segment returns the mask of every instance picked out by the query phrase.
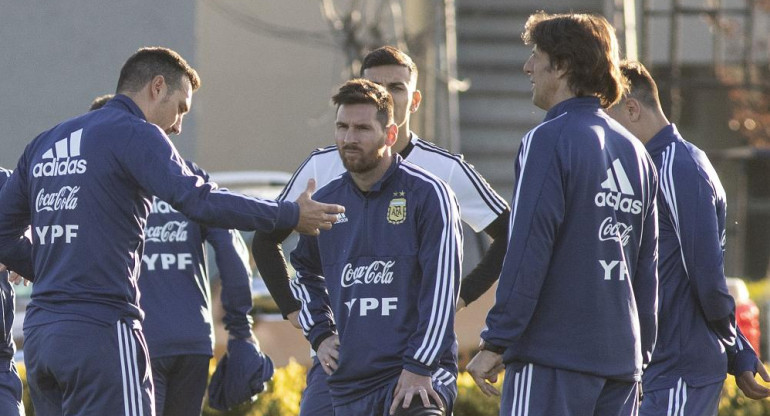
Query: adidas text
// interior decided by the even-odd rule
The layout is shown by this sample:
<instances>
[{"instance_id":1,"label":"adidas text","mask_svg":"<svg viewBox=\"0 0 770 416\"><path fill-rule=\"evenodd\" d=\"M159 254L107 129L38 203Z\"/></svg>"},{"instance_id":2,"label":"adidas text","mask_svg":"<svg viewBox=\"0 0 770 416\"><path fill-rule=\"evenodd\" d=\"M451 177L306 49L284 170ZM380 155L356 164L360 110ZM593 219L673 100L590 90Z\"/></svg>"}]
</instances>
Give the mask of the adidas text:
<instances>
[{"instance_id":1,"label":"adidas text","mask_svg":"<svg viewBox=\"0 0 770 416\"><path fill-rule=\"evenodd\" d=\"M76 160L68 158L62 160L56 159L46 162L36 163L33 168L33 176L37 178L42 176L49 177L60 176L85 173L87 168L87 161L82 159Z\"/></svg>"},{"instance_id":2,"label":"adidas text","mask_svg":"<svg viewBox=\"0 0 770 416\"><path fill-rule=\"evenodd\" d=\"M595 203L597 207L601 207L608 206L626 213L638 214L641 213L642 207L642 202L628 197L623 197L621 193L617 192L598 192L595 197Z\"/></svg>"}]
</instances>

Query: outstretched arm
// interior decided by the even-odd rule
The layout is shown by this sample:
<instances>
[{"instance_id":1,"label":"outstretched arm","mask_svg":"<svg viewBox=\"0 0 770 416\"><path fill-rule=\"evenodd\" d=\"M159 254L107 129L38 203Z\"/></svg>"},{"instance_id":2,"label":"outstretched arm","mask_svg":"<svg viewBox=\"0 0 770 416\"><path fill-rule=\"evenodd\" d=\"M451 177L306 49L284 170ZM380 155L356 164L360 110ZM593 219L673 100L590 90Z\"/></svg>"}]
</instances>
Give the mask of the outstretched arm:
<instances>
[{"instance_id":1,"label":"outstretched arm","mask_svg":"<svg viewBox=\"0 0 770 416\"><path fill-rule=\"evenodd\" d=\"M315 188L314 180L308 181L308 186L296 202L278 201L249 197L218 188L213 184L192 173L167 137L155 126L147 126L145 130L138 132L125 142L130 151L116 150L116 155L120 158L122 167L149 193L166 201L189 218L202 224L230 229L271 231L276 228L295 228L298 232L315 235L322 229L329 229L337 214L345 210L339 205L318 203L309 198Z\"/></svg>"}]
</instances>

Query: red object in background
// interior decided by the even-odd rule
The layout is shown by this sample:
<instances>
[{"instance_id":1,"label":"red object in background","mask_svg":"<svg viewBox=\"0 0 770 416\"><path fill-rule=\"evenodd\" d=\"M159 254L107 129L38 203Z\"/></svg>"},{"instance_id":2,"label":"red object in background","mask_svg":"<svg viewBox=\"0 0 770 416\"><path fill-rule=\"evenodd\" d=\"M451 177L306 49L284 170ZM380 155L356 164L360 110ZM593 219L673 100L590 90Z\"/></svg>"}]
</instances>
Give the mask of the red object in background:
<instances>
[{"instance_id":1,"label":"red object in background","mask_svg":"<svg viewBox=\"0 0 770 416\"><path fill-rule=\"evenodd\" d=\"M759 308L750 298L736 304L736 322L741 331L751 344L758 356L760 355L760 335L759 312Z\"/></svg>"}]
</instances>

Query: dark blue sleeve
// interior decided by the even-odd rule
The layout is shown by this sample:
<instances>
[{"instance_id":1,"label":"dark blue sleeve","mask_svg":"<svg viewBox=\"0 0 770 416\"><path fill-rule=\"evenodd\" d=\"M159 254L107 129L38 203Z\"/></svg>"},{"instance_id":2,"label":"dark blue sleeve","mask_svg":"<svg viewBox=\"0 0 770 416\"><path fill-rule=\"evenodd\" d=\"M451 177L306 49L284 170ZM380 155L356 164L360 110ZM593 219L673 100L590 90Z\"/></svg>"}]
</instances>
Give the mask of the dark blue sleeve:
<instances>
[{"instance_id":1,"label":"dark blue sleeve","mask_svg":"<svg viewBox=\"0 0 770 416\"><path fill-rule=\"evenodd\" d=\"M250 338L253 320L249 313L252 309L251 282L251 272L249 266L248 250L239 231L212 228L207 230L206 241L210 243L214 250L216 263L219 270L222 287L221 299L225 314L223 320L230 335L236 338Z\"/></svg>"},{"instance_id":2,"label":"dark blue sleeve","mask_svg":"<svg viewBox=\"0 0 770 416\"><path fill-rule=\"evenodd\" d=\"M222 189L217 189L216 185L205 181L201 177L193 175L170 141L160 129L150 123L134 127L138 130L126 141L126 146L119 158L124 167L147 192L164 200L191 219L202 224L223 228L270 231L276 228L295 228L299 218L299 209L297 204L293 202L275 201L249 197Z\"/></svg>"},{"instance_id":3,"label":"dark blue sleeve","mask_svg":"<svg viewBox=\"0 0 770 416\"><path fill-rule=\"evenodd\" d=\"M527 327L536 308L539 296L548 271L557 233L565 215L564 193L561 168L555 160L557 156L552 145L538 146L538 140L528 135L521 145L516 167L517 171L511 215L508 248L500 276L494 305L487 315L486 328L481 335L485 341L498 346L509 346L519 338Z\"/></svg>"},{"instance_id":4,"label":"dark blue sleeve","mask_svg":"<svg viewBox=\"0 0 770 416\"><path fill-rule=\"evenodd\" d=\"M251 272L250 268L248 250L239 232L218 228L205 228L205 239L213 248L222 286L222 291L220 296L225 314L223 321L230 335L236 338L244 339L252 336L251 329L253 322L250 312L253 306L251 294ZM206 182L211 181L208 173L193 162L185 160L187 167L196 175L202 177Z\"/></svg>"},{"instance_id":5,"label":"dark blue sleeve","mask_svg":"<svg viewBox=\"0 0 770 416\"><path fill-rule=\"evenodd\" d=\"M302 235L295 250L290 254L290 260L296 271L296 277L292 282L292 291L296 299L300 301L302 305L298 318L300 324L306 337L315 350L324 339L336 333L336 327L328 293L320 262L317 237Z\"/></svg>"},{"instance_id":6,"label":"dark blue sleeve","mask_svg":"<svg viewBox=\"0 0 770 416\"><path fill-rule=\"evenodd\" d=\"M718 209L719 198L713 189L692 164L674 164L675 171L661 173L661 190L665 194L672 222L677 228L685 267L693 292L711 328L730 355L736 353L735 303L727 288L724 272L724 261L722 241L722 233L719 226Z\"/></svg>"},{"instance_id":7,"label":"dark blue sleeve","mask_svg":"<svg viewBox=\"0 0 770 416\"><path fill-rule=\"evenodd\" d=\"M755 374L756 374L757 363L762 363L750 343L741 331L739 327L736 326L736 337L735 354L728 354L728 373L736 376L746 371L750 371Z\"/></svg>"},{"instance_id":8,"label":"dark blue sleeve","mask_svg":"<svg viewBox=\"0 0 770 416\"><path fill-rule=\"evenodd\" d=\"M647 185L647 190L650 195L643 223L643 229L640 243L639 254L633 278L633 290L639 318L643 366L649 365L657 337L658 279L658 236L659 232L658 225L657 194L657 176L653 168L650 172L651 181ZM649 166L654 166L650 159Z\"/></svg>"},{"instance_id":9,"label":"dark blue sleeve","mask_svg":"<svg viewBox=\"0 0 770 416\"><path fill-rule=\"evenodd\" d=\"M434 188L436 193L428 193L424 206L420 207L417 231L420 239L418 258L421 270L419 295L417 309L419 319L416 331L410 336L404 356L404 369L417 374L428 376L437 368L438 360L453 344L454 318L461 271L462 253L462 227L460 220L459 207L454 194L445 186L437 182Z\"/></svg>"},{"instance_id":10,"label":"dark blue sleeve","mask_svg":"<svg viewBox=\"0 0 770 416\"><path fill-rule=\"evenodd\" d=\"M0 262L27 279L34 281L35 277L32 259L32 243L23 235L30 223L30 213L28 201L26 169L27 163L27 151L20 159L16 169L0 190Z\"/></svg>"}]
</instances>

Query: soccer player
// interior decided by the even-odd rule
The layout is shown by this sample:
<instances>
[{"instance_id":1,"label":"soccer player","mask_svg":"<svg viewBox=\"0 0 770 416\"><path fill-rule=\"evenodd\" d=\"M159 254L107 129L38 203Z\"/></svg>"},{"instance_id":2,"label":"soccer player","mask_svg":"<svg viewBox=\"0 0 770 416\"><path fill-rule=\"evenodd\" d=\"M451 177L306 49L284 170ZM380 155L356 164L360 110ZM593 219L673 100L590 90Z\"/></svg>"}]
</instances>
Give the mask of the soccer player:
<instances>
[{"instance_id":1,"label":"soccer player","mask_svg":"<svg viewBox=\"0 0 770 416\"><path fill-rule=\"evenodd\" d=\"M161 416L179 416L200 415L208 378L209 362L213 354L214 332L205 242L209 242L214 250L222 284L222 303L225 310L224 322L231 339L242 339L257 342L250 330L253 322L249 313L252 307L248 250L240 234L236 231L208 227L191 221L164 201L153 197L145 231L145 244L138 288L142 294L141 306L145 314L143 328L149 351L154 385L156 415ZM185 160L185 164L194 173L208 182L210 175L192 162ZM95 99L89 110L98 110L114 96L105 95ZM165 131L168 135L181 133L181 123Z\"/></svg>"},{"instance_id":2,"label":"soccer player","mask_svg":"<svg viewBox=\"0 0 770 416\"><path fill-rule=\"evenodd\" d=\"M659 311L658 341L650 363L643 375L644 397L639 414L652 416L673 412L678 415L716 415L726 372L735 375L737 385L749 398L760 399L770 396L770 391L756 382L754 376L757 371L768 382L770 377L749 343L736 328L734 300L728 291L724 274L724 255L726 212L726 196L718 176L704 152L682 138L674 124L670 123L662 111L655 81L643 65L637 62L622 62L621 69L631 88L619 102L607 110L608 114L623 125L643 143L654 161L660 177L658 198L659 222Z\"/></svg>"},{"instance_id":3,"label":"soccer player","mask_svg":"<svg viewBox=\"0 0 770 416\"><path fill-rule=\"evenodd\" d=\"M252 198L222 190L192 174L164 132L175 126L181 129L182 119L190 108L192 93L201 85L197 73L175 52L164 47L142 48L127 60L121 71L115 98L102 108L63 122L38 136L28 145L15 170L0 193L0 262L35 282L25 320L25 352L31 396L38 416L79 414L122 415L154 414L151 375L141 324L142 317L137 286L144 244L144 229L153 194L190 218L205 224L227 228L271 230L275 227L295 227L301 232L316 234L329 227L343 207L318 203L309 199L313 186L296 202L278 202ZM31 244L20 236L31 223L33 240Z\"/></svg>"},{"instance_id":4,"label":"soccer player","mask_svg":"<svg viewBox=\"0 0 770 416\"><path fill-rule=\"evenodd\" d=\"M0 322L3 328L2 335L4 340L0 344L0 415L17 416L25 414L22 398L22 383L14 362L15 343L11 332L15 313L14 305L15 297L15 292L9 281L9 275L4 265L0 263L0 311L2 315ZM0 167L0 190L12 172Z\"/></svg>"},{"instance_id":5,"label":"soccer player","mask_svg":"<svg viewBox=\"0 0 770 416\"><path fill-rule=\"evenodd\" d=\"M525 134L516 163L516 179L512 209L510 239L497 291L496 302L487 317L480 351L466 367L485 394L499 393L485 380L495 380L502 364L506 371L501 404L501 414L581 416L636 415L642 368L649 360L656 334L657 248L656 172L653 164L640 142L601 110L618 101L625 87L619 68L618 48L612 27L603 17L581 14L552 15L541 12L528 17L522 38L533 50L524 68L532 83L533 103L547 112L544 122Z\"/></svg>"},{"instance_id":6,"label":"soccer player","mask_svg":"<svg viewBox=\"0 0 770 416\"><path fill-rule=\"evenodd\" d=\"M456 296L462 257L462 233L457 202L446 184L431 174L391 153L390 147L396 142L397 127L393 121L392 98L384 88L368 80L358 79L345 83L333 98L337 111L335 139L339 155L347 171L320 189L314 196L318 201L337 201L346 205L346 213L340 216L333 229L315 238L302 237L290 257L298 276L292 283L303 304L299 320L326 373L335 416L386 415L408 408L417 400L417 414L435 414L436 408L444 408L439 414L450 414L456 393L456 341L453 329Z\"/></svg>"},{"instance_id":7,"label":"soccer player","mask_svg":"<svg viewBox=\"0 0 770 416\"><path fill-rule=\"evenodd\" d=\"M385 87L393 97L395 122L398 127L397 141L390 149L406 160L430 172L445 181L453 190L460 205L462 220L478 232L483 231L494 239L481 261L463 280L457 306L458 310L474 301L492 286L499 274L506 248L509 211L507 204L489 185L483 177L459 155L455 155L418 137L410 128L410 116L418 110L423 96L417 88L418 69L412 59L402 51L390 46L384 46L369 53L362 61L361 76ZM297 316L300 306L289 289L289 277L280 244L292 230L276 230L271 233L255 233L252 250L259 271L283 315L298 327ZM301 191L300 185L313 177L320 187L346 171L335 144L312 152L295 173L278 198L280 200L293 200ZM332 416L331 401L326 383L327 376L315 358L307 377L307 387L303 395L300 412L302 416Z\"/></svg>"}]
</instances>

